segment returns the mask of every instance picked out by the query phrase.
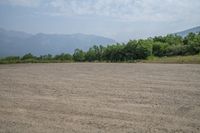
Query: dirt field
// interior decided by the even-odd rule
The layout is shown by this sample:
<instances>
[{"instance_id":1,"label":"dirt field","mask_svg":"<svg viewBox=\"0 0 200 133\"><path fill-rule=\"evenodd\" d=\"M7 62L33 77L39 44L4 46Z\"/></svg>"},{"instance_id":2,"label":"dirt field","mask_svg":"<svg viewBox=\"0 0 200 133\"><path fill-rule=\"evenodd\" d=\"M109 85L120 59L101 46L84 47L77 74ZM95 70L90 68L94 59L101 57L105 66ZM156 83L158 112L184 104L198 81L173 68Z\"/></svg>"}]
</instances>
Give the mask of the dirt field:
<instances>
[{"instance_id":1,"label":"dirt field","mask_svg":"<svg viewBox=\"0 0 200 133\"><path fill-rule=\"evenodd\" d=\"M7 65L0 65L0 133L69 133L73 132L84 133L126 133L200 133L200 65L166 64L105 64L73 63L71 64L29 64Z\"/></svg>"}]
</instances>

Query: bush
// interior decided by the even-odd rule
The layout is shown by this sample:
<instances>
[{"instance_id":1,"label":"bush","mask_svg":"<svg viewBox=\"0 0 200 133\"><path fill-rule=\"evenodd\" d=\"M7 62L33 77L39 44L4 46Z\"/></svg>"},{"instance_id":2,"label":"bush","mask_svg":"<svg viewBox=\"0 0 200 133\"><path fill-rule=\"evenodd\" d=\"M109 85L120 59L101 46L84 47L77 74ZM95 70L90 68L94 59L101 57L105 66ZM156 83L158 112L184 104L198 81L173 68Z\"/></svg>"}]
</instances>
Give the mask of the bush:
<instances>
[{"instance_id":1,"label":"bush","mask_svg":"<svg viewBox=\"0 0 200 133\"><path fill-rule=\"evenodd\" d=\"M60 60L63 61L67 60L68 61L72 61L73 57L69 54L61 53L63 54L57 55L52 59L56 60Z\"/></svg>"},{"instance_id":2,"label":"bush","mask_svg":"<svg viewBox=\"0 0 200 133\"><path fill-rule=\"evenodd\" d=\"M38 58L34 56L30 53L27 54L25 54L22 58L22 60L34 59Z\"/></svg>"},{"instance_id":3,"label":"bush","mask_svg":"<svg viewBox=\"0 0 200 133\"><path fill-rule=\"evenodd\" d=\"M75 61L81 62L85 61L85 52L79 49L76 49L73 55L74 62Z\"/></svg>"}]
</instances>

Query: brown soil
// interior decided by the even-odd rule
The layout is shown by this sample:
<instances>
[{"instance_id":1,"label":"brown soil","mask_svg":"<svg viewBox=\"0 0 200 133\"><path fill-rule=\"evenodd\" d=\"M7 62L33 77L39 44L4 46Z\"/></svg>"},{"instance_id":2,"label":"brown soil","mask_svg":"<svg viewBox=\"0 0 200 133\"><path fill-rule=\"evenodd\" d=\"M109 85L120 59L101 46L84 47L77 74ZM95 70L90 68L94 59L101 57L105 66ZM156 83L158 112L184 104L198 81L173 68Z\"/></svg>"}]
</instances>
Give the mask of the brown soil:
<instances>
[{"instance_id":1,"label":"brown soil","mask_svg":"<svg viewBox=\"0 0 200 133\"><path fill-rule=\"evenodd\" d=\"M0 65L0 133L67 133L75 132L88 133L126 133L188 133L200 133L200 65L166 64L125 64L83 63L73 63L69 64L29 64L7 65Z\"/></svg>"}]
</instances>

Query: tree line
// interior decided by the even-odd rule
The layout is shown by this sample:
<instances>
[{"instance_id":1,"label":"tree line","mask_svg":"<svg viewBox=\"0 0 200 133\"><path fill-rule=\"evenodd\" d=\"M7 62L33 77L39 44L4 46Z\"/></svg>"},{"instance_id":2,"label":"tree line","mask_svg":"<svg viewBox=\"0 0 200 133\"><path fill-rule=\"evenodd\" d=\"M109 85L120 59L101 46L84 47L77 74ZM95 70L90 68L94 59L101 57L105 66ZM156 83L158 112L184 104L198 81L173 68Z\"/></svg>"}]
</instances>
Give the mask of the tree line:
<instances>
[{"instance_id":1,"label":"tree line","mask_svg":"<svg viewBox=\"0 0 200 133\"><path fill-rule=\"evenodd\" d=\"M17 56L13 56L2 58L1 61L14 62L69 62L94 62L96 61L101 62L105 61L106 62L125 62L138 60L145 59L150 56L155 56L159 57L168 56L175 56L179 55L181 56L188 55L192 55L199 54L200 52L200 33L197 34L193 33L189 33L186 37L182 37L177 35L172 34L164 36L157 36L153 38L135 40L131 40L126 43L119 43L105 46L99 45L100 46L95 45L90 48L86 51L80 50L82 49L76 49L73 54L65 53L60 54L54 56L50 54L46 55L42 55L38 57L31 54L32 53L25 54L25 55L21 57Z\"/></svg>"}]
</instances>

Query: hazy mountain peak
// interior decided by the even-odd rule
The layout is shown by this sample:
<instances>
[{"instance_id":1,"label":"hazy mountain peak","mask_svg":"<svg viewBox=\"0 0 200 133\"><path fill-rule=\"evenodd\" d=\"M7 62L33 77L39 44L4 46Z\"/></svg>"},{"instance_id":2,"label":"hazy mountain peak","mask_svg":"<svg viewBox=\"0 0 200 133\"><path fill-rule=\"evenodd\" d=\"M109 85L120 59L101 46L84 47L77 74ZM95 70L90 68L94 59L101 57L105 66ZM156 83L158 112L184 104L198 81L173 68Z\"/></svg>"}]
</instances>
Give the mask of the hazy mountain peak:
<instances>
[{"instance_id":1,"label":"hazy mountain peak","mask_svg":"<svg viewBox=\"0 0 200 133\"><path fill-rule=\"evenodd\" d=\"M188 34L192 32L193 33L199 33L200 31L200 26L199 26L189 29L179 32L175 33L176 34L184 37L188 35Z\"/></svg>"},{"instance_id":2,"label":"hazy mountain peak","mask_svg":"<svg viewBox=\"0 0 200 133\"><path fill-rule=\"evenodd\" d=\"M113 43L115 43L115 40L108 38L100 36L94 35L89 35L80 33L74 34L47 34L41 33L35 34L35 35L23 32L17 31L8 31L1 28L0 29L0 56L22 55L23 55L27 53L31 53L36 55L53 54L59 54L64 52L71 53L77 48L79 48L85 50L94 45L105 45Z\"/></svg>"}]
</instances>

